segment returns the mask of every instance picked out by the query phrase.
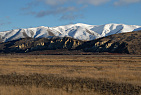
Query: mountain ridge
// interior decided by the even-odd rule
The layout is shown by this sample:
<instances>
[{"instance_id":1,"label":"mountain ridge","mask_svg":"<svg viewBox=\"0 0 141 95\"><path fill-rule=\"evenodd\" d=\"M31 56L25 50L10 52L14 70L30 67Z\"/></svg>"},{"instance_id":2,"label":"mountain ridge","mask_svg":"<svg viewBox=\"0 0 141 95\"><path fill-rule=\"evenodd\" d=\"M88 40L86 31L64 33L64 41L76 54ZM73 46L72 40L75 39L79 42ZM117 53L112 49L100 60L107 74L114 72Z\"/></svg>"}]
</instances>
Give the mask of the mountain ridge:
<instances>
[{"instance_id":1,"label":"mountain ridge","mask_svg":"<svg viewBox=\"0 0 141 95\"><path fill-rule=\"evenodd\" d=\"M103 53L110 54L117 54L115 53L122 54L137 54L141 55L141 30L139 31L130 32L115 34L89 41L84 41L76 39L69 37L61 37L43 38L29 38L31 37L25 38L21 38L17 40L7 41L9 42L4 42L0 43L0 51L1 55L3 52L4 54L11 53L37 54L99 54Z\"/></svg>"},{"instance_id":2,"label":"mountain ridge","mask_svg":"<svg viewBox=\"0 0 141 95\"><path fill-rule=\"evenodd\" d=\"M76 23L78 24L63 25L65 26L49 27L43 26L32 28L20 29L16 29L8 31L0 32L0 41L2 42L6 42L19 39L22 38L28 38L26 37L35 38L51 38L55 36L58 37L71 37L75 39L81 40L85 40L88 41L103 37L108 36L113 34L122 33L130 32L134 31L141 30L141 26L135 25L116 24L113 23L101 25L91 25L80 23Z\"/></svg>"}]
</instances>

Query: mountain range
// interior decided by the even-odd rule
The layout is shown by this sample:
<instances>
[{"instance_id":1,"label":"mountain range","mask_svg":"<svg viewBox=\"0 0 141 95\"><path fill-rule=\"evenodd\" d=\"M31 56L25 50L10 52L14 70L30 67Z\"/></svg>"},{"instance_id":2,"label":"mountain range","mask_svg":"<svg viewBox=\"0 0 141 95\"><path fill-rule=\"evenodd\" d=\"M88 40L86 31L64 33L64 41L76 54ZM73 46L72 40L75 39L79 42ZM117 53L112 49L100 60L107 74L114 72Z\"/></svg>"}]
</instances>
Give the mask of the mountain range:
<instances>
[{"instance_id":1,"label":"mountain range","mask_svg":"<svg viewBox=\"0 0 141 95\"><path fill-rule=\"evenodd\" d=\"M73 24L64 26L54 27L45 27L43 26L34 28L22 29L17 29L9 31L1 32L0 33L1 42L0 45L0 53L19 53L40 54L95 54L104 53L109 54L113 53L128 54L141 54L141 26L132 25L118 24L95 25L90 25L79 23L77 24Z\"/></svg>"},{"instance_id":2,"label":"mountain range","mask_svg":"<svg viewBox=\"0 0 141 95\"><path fill-rule=\"evenodd\" d=\"M56 37L69 37L80 40L87 41L92 40L103 37L114 34L121 33L129 32L134 31L141 30L141 26L133 25L117 24L113 24L97 25L91 25L80 23L76 23L78 24L72 24L63 26L53 27L48 27L42 26L33 28L21 29L17 29L8 31L0 32L0 41L2 42L6 42L19 39L22 38L28 38L26 37L35 38L51 38L55 36Z\"/></svg>"}]
</instances>

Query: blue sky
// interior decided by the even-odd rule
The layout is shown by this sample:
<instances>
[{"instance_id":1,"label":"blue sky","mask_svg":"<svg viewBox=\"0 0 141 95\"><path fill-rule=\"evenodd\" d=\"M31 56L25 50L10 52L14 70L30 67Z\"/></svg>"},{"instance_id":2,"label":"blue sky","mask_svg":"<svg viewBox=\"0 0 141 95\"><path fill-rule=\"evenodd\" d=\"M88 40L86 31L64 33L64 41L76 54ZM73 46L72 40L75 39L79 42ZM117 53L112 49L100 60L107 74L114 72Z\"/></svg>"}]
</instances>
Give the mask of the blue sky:
<instances>
[{"instance_id":1,"label":"blue sky","mask_svg":"<svg viewBox=\"0 0 141 95\"><path fill-rule=\"evenodd\" d=\"M1 0L0 3L0 31L4 31L14 29L21 28L25 28L43 26L47 26L51 27L69 24L78 23L82 23L94 25L99 25L111 23L119 23L131 25L140 25L141 27L141 0Z\"/></svg>"}]
</instances>

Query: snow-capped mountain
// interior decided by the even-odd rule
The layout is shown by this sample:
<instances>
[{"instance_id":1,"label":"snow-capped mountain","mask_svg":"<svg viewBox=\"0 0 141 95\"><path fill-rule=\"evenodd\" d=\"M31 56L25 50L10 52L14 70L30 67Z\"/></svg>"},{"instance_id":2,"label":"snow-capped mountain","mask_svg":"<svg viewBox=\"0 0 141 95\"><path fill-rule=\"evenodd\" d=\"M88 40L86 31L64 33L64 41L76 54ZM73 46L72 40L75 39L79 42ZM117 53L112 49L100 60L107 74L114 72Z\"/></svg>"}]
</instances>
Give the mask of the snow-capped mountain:
<instances>
[{"instance_id":1,"label":"snow-capped mountain","mask_svg":"<svg viewBox=\"0 0 141 95\"><path fill-rule=\"evenodd\" d=\"M97 25L91 25L80 23L76 23L78 24L72 24L63 26L53 27L48 27L42 26L34 28L21 29L17 29L9 31L0 32L0 40L1 42L5 42L18 39L21 38L31 37L32 38L40 38L44 37L46 38L50 38L54 36L61 37L70 37L81 40L93 40L97 38L104 37L113 34L128 32L137 31L137 30L141 30L141 26L133 25L117 24L113 24Z\"/></svg>"}]
</instances>

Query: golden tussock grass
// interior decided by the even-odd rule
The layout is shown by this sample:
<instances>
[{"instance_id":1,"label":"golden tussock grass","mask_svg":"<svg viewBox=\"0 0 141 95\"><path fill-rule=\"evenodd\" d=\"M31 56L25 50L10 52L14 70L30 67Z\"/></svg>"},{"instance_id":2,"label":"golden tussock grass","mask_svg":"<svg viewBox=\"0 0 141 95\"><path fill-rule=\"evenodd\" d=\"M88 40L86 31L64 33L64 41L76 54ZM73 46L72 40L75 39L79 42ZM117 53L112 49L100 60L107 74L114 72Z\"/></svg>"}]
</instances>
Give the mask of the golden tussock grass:
<instances>
[{"instance_id":1,"label":"golden tussock grass","mask_svg":"<svg viewBox=\"0 0 141 95\"><path fill-rule=\"evenodd\" d=\"M0 58L0 84L1 94L0 95L5 95L11 92L6 93L6 89L7 90L13 91L10 95L16 95L19 93L25 92L24 93L23 95L98 95L102 94L107 95L139 95L141 91L141 56L133 55L132 56L128 55L74 55L1 55ZM37 94L33 94L33 92L39 93ZM18 89L14 91L11 89Z\"/></svg>"},{"instance_id":2,"label":"golden tussock grass","mask_svg":"<svg viewBox=\"0 0 141 95\"><path fill-rule=\"evenodd\" d=\"M100 95L98 93L94 92L82 92L76 91L72 93L71 92L67 92L61 89L53 88L50 89L46 88L31 86L33 87L27 86L0 86L0 95Z\"/></svg>"}]
</instances>

